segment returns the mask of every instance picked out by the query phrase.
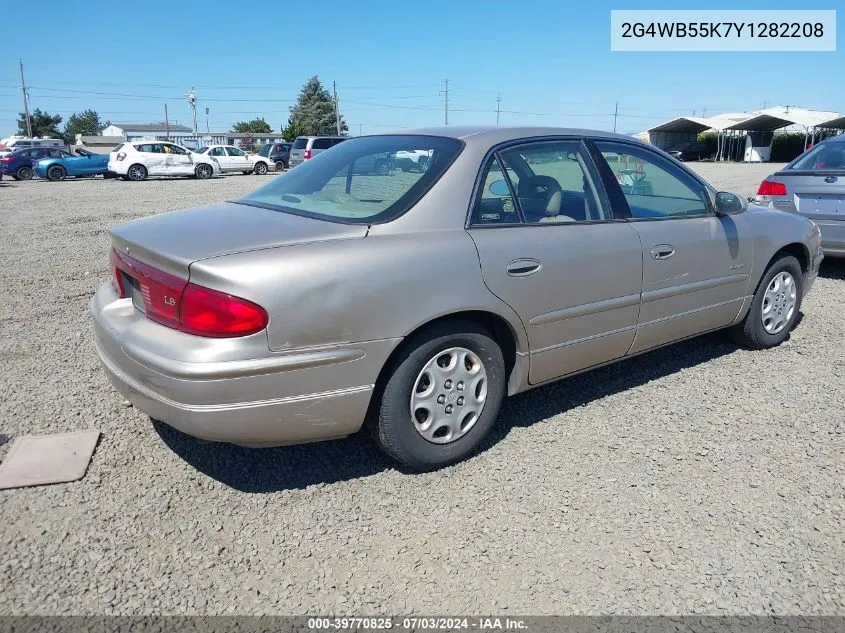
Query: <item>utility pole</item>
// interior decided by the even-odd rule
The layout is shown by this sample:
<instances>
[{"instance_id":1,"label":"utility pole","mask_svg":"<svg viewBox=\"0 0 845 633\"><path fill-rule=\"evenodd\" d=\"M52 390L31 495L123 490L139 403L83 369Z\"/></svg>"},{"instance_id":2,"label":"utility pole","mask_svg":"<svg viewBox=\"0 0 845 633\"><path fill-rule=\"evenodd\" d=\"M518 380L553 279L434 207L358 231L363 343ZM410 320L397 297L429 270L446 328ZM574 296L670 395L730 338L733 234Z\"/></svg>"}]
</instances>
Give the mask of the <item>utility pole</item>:
<instances>
[{"instance_id":1,"label":"utility pole","mask_svg":"<svg viewBox=\"0 0 845 633\"><path fill-rule=\"evenodd\" d=\"M449 95L448 79L445 79L443 83L444 83L444 88L441 92L441 94L444 94L444 124L448 126L448 93Z\"/></svg>"},{"instance_id":2,"label":"utility pole","mask_svg":"<svg viewBox=\"0 0 845 633\"><path fill-rule=\"evenodd\" d=\"M614 123L613 132L615 133L617 128L618 108L619 103L617 101L615 105L614 119Z\"/></svg>"},{"instance_id":3,"label":"utility pole","mask_svg":"<svg viewBox=\"0 0 845 633\"><path fill-rule=\"evenodd\" d=\"M210 136L209 119L208 120L209 111L210 111L209 107L206 107L205 110L206 117L207 131L207 135Z\"/></svg>"},{"instance_id":4,"label":"utility pole","mask_svg":"<svg viewBox=\"0 0 845 633\"><path fill-rule=\"evenodd\" d=\"M337 82L333 81L333 87L334 103L336 120L337 132L338 136L342 135L341 134L341 126L339 112L339 106L337 92L336 87L336 83Z\"/></svg>"},{"instance_id":5,"label":"utility pole","mask_svg":"<svg viewBox=\"0 0 845 633\"><path fill-rule=\"evenodd\" d=\"M496 124L499 125L500 117L500 108L502 97L500 93L499 93L497 97L497 101L496 120Z\"/></svg>"},{"instance_id":6,"label":"utility pole","mask_svg":"<svg viewBox=\"0 0 845 633\"><path fill-rule=\"evenodd\" d=\"M707 109L707 107L703 107L702 110L702 117L705 117Z\"/></svg>"},{"instance_id":7,"label":"utility pole","mask_svg":"<svg viewBox=\"0 0 845 633\"><path fill-rule=\"evenodd\" d=\"M189 92L185 95L187 101L190 105L192 109L193 119L193 128L194 136L197 137L198 136L197 127L196 110L197 100L195 90L193 85Z\"/></svg>"},{"instance_id":8,"label":"utility pole","mask_svg":"<svg viewBox=\"0 0 845 633\"><path fill-rule=\"evenodd\" d=\"M170 131L169 127L168 108L166 102L164 106L165 113L166 135L166 140L170 141Z\"/></svg>"},{"instance_id":9,"label":"utility pole","mask_svg":"<svg viewBox=\"0 0 845 633\"><path fill-rule=\"evenodd\" d=\"M362 124L359 123L359 136L361 136L363 135L362 130Z\"/></svg>"},{"instance_id":10,"label":"utility pole","mask_svg":"<svg viewBox=\"0 0 845 633\"><path fill-rule=\"evenodd\" d=\"M19 60L22 85L22 90L24 102L25 115L27 130L27 134L29 138L32 138L32 129L30 117L28 107L28 96L25 83L22 60Z\"/></svg>"}]
</instances>

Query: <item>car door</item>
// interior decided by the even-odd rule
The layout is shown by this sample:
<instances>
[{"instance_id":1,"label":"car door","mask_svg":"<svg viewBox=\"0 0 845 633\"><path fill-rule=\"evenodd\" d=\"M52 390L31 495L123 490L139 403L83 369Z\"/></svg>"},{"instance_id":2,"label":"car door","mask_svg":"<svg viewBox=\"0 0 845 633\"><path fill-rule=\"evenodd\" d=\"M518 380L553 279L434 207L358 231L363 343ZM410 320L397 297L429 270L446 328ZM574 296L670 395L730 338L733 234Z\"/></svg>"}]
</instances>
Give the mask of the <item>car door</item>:
<instances>
[{"instance_id":1,"label":"car door","mask_svg":"<svg viewBox=\"0 0 845 633\"><path fill-rule=\"evenodd\" d=\"M487 160L476 196L468 230L476 245L486 286L518 313L527 330L530 348L529 383L536 384L625 356L634 339L638 317L642 275L642 249L637 231L626 221L615 217L586 146L577 138L522 143L502 149Z\"/></svg>"},{"instance_id":2,"label":"car door","mask_svg":"<svg viewBox=\"0 0 845 633\"><path fill-rule=\"evenodd\" d=\"M145 143L136 146L139 153L138 159L147 169L149 175L155 176L168 175L167 170L164 165L165 157L161 144L155 143Z\"/></svg>"},{"instance_id":3,"label":"car door","mask_svg":"<svg viewBox=\"0 0 845 633\"><path fill-rule=\"evenodd\" d=\"M704 183L673 161L645 147L631 143L598 140L594 143L604 160L601 165L612 201L628 215L630 223L640 236L643 249L643 288L637 335L631 350L634 353L728 325L735 319L749 290L749 278L753 252L753 243L743 215L719 217L715 214L708 190Z\"/></svg>"},{"instance_id":4,"label":"car door","mask_svg":"<svg viewBox=\"0 0 845 633\"><path fill-rule=\"evenodd\" d=\"M167 174L177 176L192 175L194 170L194 166L190 151L180 146L169 143L162 143L161 147L164 154L164 159L163 164Z\"/></svg>"},{"instance_id":5,"label":"car door","mask_svg":"<svg viewBox=\"0 0 845 633\"><path fill-rule=\"evenodd\" d=\"M253 166L246 152L238 148L227 145L226 150L229 162L233 171L251 171Z\"/></svg>"},{"instance_id":6,"label":"car door","mask_svg":"<svg viewBox=\"0 0 845 633\"><path fill-rule=\"evenodd\" d=\"M215 146L206 151L207 156L216 158L221 168L221 172L226 173L234 171L234 167L231 165L230 158L223 146Z\"/></svg>"}]
</instances>

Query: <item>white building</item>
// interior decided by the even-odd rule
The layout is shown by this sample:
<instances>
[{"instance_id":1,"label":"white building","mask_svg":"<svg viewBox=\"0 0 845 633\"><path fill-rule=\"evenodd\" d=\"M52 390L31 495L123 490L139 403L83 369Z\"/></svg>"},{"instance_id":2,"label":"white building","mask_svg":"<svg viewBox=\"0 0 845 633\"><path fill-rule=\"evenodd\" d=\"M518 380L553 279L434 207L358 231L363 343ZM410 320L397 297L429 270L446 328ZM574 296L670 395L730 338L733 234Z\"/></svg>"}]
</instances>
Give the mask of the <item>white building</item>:
<instances>
[{"instance_id":1,"label":"white building","mask_svg":"<svg viewBox=\"0 0 845 633\"><path fill-rule=\"evenodd\" d=\"M218 144L239 146L246 137L252 138L252 144L260 145L284 140L281 132L256 133L217 132L194 135L192 128L183 125L159 123L143 124L131 124L118 123L107 126L100 135L121 137L126 141L149 140L169 140L193 148Z\"/></svg>"}]
</instances>

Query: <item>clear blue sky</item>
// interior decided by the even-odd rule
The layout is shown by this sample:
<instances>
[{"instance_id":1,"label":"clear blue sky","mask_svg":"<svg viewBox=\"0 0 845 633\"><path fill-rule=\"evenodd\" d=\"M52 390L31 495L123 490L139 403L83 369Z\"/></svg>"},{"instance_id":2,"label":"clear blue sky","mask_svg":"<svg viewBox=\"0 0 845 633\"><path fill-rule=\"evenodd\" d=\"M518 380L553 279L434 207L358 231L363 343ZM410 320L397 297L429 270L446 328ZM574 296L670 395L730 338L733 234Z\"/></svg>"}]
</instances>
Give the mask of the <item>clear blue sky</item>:
<instances>
[{"instance_id":1,"label":"clear blue sky","mask_svg":"<svg viewBox=\"0 0 845 633\"><path fill-rule=\"evenodd\" d=\"M4 25L0 61L0 137L16 132L15 119L22 108L18 59L23 58L32 107L63 115L90 107L112 122L160 122L167 102L171 120L190 125L190 110L183 95L193 84L199 97L199 129L206 130L205 107L209 107L211 130L228 130L234 122L263 115L275 131L287 121L288 110L306 79L316 73L328 88L337 81L342 113L354 134L380 131L389 127L434 125L443 123L442 79L449 78L450 124L495 122L496 96L501 92L501 123L557 125L612 129L614 105L619 102L618 131L635 132L673 116L759 109L766 102L845 112L845 42L840 34L836 53L626 53L610 51L610 9L677 9L677 2L523 0L519 1L400 0L233 3L148 0L143 3L40 1L36 12L25 3L6 1L0 11ZM700 4L701 9L795 9L796 3L779 0L715 1ZM818 0L808 9L839 9L837 31L844 33L842 0Z\"/></svg>"}]
</instances>

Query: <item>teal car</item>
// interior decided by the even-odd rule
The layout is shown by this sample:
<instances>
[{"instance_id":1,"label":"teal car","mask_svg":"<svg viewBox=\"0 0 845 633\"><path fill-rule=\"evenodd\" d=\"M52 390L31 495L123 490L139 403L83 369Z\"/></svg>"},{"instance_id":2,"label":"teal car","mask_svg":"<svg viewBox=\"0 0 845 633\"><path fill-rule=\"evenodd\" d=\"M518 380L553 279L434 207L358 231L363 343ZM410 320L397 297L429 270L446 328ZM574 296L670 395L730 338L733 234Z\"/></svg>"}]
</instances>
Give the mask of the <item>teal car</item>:
<instances>
[{"instance_id":1,"label":"teal car","mask_svg":"<svg viewBox=\"0 0 845 633\"><path fill-rule=\"evenodd\" d=\"M109 154L96 154L84 149L78 149L75 154L62 150L58 150L57 154L40 160L33 165L33 170L37 176L53 181L61 181L70 176L77 177L89 177L100 174L106 177L111 177L108 168Z\"/></svg>"}]
</instances>

